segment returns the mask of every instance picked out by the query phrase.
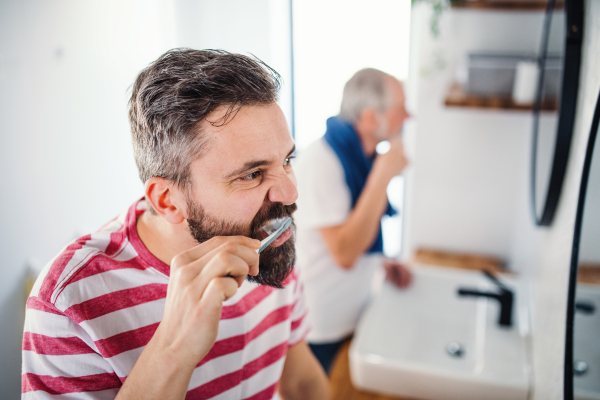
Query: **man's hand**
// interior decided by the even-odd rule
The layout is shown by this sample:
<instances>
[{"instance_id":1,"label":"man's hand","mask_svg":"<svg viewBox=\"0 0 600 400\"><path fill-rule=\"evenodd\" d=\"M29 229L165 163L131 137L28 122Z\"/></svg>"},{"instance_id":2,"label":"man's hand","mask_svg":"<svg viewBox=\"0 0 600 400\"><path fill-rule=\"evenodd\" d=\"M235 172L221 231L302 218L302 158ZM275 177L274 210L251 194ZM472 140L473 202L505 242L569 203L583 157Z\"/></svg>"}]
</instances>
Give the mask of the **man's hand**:
<instances>
[{"instance_id":1,"label":"man's hand","mask_svg":"<svg viewBox=\"0 0 600 400\"><path fill-rule=\"evenodd\" d=\"M155 334L157 342L173 351L184 364L195 366L209 351L216 340L223 302L234 295L248 274L254 275L258 274L259 257L255 250L260 247L260 241L241 236L216 237L174 257L171 264L171 272L167 292L164 316Z\"/></svg>"},{"instance_id":2,"label":"man's hand","mask_svg":"<svg viewBox=\"0 0 600 400\"><path fill-rule=\"evenodd\" d=\"M385 259L383 264L386 272L386 278L398 288L407 288L412 282L412 274L409 269L402 264L394 260L390 259Z\"/></svg>"},{"instance_id":3,"label":"man's hand","mask_svg":"<svg viewBox=\"0 0 600 400\"><path fill-rule=\"evenodd\" d=\"M387 153L379 155L375 159L371 173L380 178L387 183L395 176L399 175L408 164L408 160L404 153L404 148L399 136L389 140L390 148Z\"/></svg>"},{"instance_id":4,"label":"man's hand","mask_svg":"<svg viewBox=\"0 0 600 400\"><path fill-rule=\"evenodd\" d=\"M141 354L119 392L116 399L184 399L194 368L211 349L217 337L223 302L233 296L248 274L254 275L258 273L259 255L255 252L260 246L260 241L241 236L215 237L197 246L174 257L172 262L163 318L153 336Z\"/></svg>"}]
</instances>

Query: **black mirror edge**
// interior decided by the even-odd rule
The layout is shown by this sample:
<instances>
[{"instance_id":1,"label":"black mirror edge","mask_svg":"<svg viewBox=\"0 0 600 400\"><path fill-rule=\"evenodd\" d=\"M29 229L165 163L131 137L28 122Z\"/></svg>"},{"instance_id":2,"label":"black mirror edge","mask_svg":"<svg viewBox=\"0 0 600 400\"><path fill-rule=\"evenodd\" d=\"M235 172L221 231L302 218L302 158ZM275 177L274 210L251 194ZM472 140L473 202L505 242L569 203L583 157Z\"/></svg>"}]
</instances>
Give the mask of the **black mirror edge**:
<instances>
[{"instance_id":1,"label":"black mirror edge","mask_svg":"<svg viewBox=\"0 0 600 400\"><path fill-rule=\"evenodd\" d=\"M585 199L592 160L592 157L600 123L600 94L599 92L591 127L585 157L582 173L575 222L569 278L567 304L567 310L565 340L564 375L564 400L573 400L574 395L573 374L573 336L575 305L575 297L578 269L579 248L585 203Z\"/></svg>"},{"instance_id":2,"label":"black mirror edge","mask_svg":"<svg viewBox=\"0 0 600 400\"><path fill-rule=\"evenodd\" d=\"M535 223L539 226L550 226L552 222L559 202L569 157L578 96L583 30L583 0L566 0L565 4L566 20L566 40L562 85L559 107L559 119L550 180L541 216L538 217L536 202L535 182L536 176L536 158L538 131L538 121L542 99L541 93L551 14L554 9L554 0L549 0L543 32L540 66L540 76L538 82L538 92L534 106L534 118L532 148L531 185L531 205Z\"/></svg>"}]
</instances>

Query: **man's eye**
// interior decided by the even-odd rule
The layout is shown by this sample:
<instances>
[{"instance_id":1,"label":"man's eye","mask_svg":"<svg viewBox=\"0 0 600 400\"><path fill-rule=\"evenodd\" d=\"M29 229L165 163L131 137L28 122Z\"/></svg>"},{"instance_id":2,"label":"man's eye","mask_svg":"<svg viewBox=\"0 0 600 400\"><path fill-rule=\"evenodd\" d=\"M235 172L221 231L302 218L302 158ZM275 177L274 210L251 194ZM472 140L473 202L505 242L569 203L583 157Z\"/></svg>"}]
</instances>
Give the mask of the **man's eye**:
<instances>
[{"instance_id":1,"label":"man's eye","mask_svg":"<svg viewBox=\"0 0 600 400\"><path fill-rule=\"evenodd\" d=\"M257 178L261 175L261 171L255 171L241 178L243 180L253 180Z\"/></svg>"},{"instance_id":2,"label":"man's eye","mask_svg":"<svg viewBox=\"0 0 600 400\"><path fill-rule=\"evenodd\" d=\"M287 157L284 161L284 166L287 166L291 164L291 160L295 158L295 156L291 156Z\"/></svg>"}]
</instances>

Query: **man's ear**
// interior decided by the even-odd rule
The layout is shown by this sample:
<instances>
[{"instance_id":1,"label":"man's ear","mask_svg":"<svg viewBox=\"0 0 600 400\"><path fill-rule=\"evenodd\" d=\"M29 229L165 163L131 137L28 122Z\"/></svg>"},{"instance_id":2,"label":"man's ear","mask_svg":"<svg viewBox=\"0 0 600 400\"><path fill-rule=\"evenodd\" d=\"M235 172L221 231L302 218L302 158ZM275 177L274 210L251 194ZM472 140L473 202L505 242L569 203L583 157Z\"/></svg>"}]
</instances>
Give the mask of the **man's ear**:
<instances>
[{"instance_id":1,"label":"man's ear","mask_svg":"<svg viewBox=\"0 0 600 400\"><path fill-rule=\"evenodd\" d=\"M364 108L360 114L359 120L356 122L361 126L362 130L369 132L374 132L378 129L379 123L379 116L377 112L372 108Z\"/></svg>"},{"instance_id":2,"label":"man's ear","mask_svg":"<svg viewBox=\"0 0 600 400\"><path fill-rule=\"evenodd\" d=\"M185 219L185 211L183 208L185 201L180 190L177 189L173 183L163 178L157 177L152 177L145 182L145 194L147 200L157 213L168 222L174 224L181 224Z\"/></svg>"}]
</instances>

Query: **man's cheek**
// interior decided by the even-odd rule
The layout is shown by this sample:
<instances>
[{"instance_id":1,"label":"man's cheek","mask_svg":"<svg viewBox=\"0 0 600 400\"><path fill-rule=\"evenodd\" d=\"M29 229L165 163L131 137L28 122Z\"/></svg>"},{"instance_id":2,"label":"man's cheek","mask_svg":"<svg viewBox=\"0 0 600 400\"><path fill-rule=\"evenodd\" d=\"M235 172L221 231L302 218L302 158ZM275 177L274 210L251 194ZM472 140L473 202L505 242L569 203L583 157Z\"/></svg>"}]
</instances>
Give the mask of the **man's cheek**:
<instances>
[{"instance_id":1,"label":"man's cheek","mask_svg":"<svg viewBox=\"0 0 600 400\"><path fill-rule=\"evenodd\" d=\"M221 219L233 221L239 224L248 226L258 213L262 206L264 197L257 199L256 196L247 195L243 195L235 198L224 198L216 199L217 201L215 205L220 211Z\"/></svg>"},{"instance_id":2,"label":"man's cheek","mask_svg":"<svg viewBox=\"0 0 600 400\"><path fill-rule=\"evenodd\" d=\"M288 175L290 179L296 188L296 189L298 188L297 179L294 171L293 168L292 168Z\"/></svg>"},{"instance_id":3,"label":"man's cheek","mask_svg":"<svg viewBox=\"0 0 600 400\"><path fill-rule=\"evenodd\" d=\"M262 202L258 204L243 203L239 205L240 217L246 223L251 224L255 224L256 220L260 218L263 213L264 207L262 207Z\"/></svg>"}]
</instances>

